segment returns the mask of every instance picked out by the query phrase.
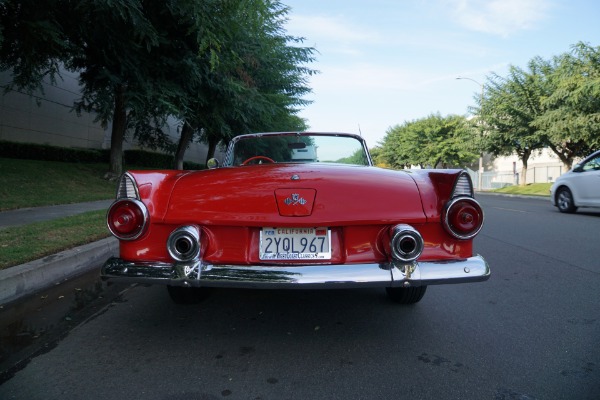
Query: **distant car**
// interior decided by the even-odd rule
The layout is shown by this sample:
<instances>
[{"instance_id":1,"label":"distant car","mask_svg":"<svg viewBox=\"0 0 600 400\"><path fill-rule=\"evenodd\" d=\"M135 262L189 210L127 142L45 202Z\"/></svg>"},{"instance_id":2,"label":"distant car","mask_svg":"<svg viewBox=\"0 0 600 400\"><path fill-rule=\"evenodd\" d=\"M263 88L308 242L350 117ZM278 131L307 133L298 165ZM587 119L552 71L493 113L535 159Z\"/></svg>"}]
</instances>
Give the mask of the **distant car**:
<instances>
[{"instance_id":1,"label":"distant car","mask_svg":"<svg viewBox=\"0 0 600 400\"><path fill-rule=\"evenodd\" d=\"M473 254L473 239L481 230L484 220L483 210L475 199L470 176L463 170L424 170L394 171L374 167L364 140L355 134L302 133L249 134L236 137L229 144L222 167L215 161L209 163L213 168L200 171L157 170L126 172L119 181L116 200L107 213L108 228L120 241L120 255L107 261L101 270L104 279L165 284L171 297L176 303L195 303L205 297L209 287L268 288L326 288L383 287L394 302L409 304L421 301L428 285L486 281L491 271L482 256Z\"/></svg>"},{"instance_id":2,"label":"distant car","mask_svg":"<svg viewBox=\"0 0 600 400\"><path fill-rule=\"evenodd\" d=\"M551 200L553 205L557 207L559 211L566 213L573 213L580 207L600 207L600 151L596 151L583 160L581 163L577 164L569 171L559 177L551 187Z\"/></svg>"}]
</instances>

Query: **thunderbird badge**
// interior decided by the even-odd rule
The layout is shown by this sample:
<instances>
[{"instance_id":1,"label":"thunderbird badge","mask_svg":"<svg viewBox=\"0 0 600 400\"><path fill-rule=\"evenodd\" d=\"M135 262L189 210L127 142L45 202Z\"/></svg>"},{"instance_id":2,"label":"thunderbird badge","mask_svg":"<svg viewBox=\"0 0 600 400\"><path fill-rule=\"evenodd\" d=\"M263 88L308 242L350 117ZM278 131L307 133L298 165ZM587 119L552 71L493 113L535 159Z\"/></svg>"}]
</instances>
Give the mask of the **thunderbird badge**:
<instances>
[{"instance_id":1,"label":"thunderbird badge","mask_svg":"<svg viewBox=\"0 0 600 400\"><path fill-rule=\"evenodd\" d=\"M296 193L292 193L290 197L285 198L284 203L289 206L292 205L305 205L307 202L304 198L300 197L300 195Z\"/></svg>"}]
</instances>

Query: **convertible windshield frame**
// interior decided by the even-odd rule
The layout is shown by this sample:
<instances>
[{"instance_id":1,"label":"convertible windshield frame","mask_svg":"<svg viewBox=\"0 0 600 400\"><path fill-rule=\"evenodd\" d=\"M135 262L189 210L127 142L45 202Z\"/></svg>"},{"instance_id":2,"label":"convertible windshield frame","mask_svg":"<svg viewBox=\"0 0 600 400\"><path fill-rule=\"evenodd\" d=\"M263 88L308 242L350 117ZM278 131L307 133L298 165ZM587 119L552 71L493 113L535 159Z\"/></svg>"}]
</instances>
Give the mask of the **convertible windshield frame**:
<instances>
[{"instance_id":1,"label":"convertible windshield frame","mask_svg":"<svg viewBox=\"0 0 600 400\"><path fill-rule=\"evenodd\" d=\"M317 163L340 164L358 166L374 166L365 141L360 135L344 133L287 132L270 132L241 135L232 139L228 146L223 165L228 166L235 166L244 165L250 158L257 157L260 163Z\"/></svg>"}]
</instances>

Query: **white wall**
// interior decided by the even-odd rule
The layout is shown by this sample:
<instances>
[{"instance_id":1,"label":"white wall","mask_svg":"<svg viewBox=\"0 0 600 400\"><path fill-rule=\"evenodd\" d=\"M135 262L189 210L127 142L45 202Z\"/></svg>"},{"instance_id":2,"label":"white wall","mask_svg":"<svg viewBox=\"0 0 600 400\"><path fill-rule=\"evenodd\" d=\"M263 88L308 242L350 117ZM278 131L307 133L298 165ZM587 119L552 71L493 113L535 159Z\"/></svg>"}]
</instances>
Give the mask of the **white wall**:
<instances>
[{"instance_id":1,"label":"white wall","mask_svg":"<svg viewBox=\"0 0 600 400\"><path fill-rule=\"evenodd\" d=\"M528 167L538 166L536 167L559 166L562 164L559 158L548 148L544 148L540 153L534 152L528 161ZM505 157L499 157L492 160L494 170L501 171L513 171L513 163L516 163L516 168L518 173L522 168L522 163L516 155Z\"/></svg>"},{"instance_id":2,"label":"white wall","mask_svg":"<svg viewBox=\"0 0 600 400\"><path fill-rule=\"evenodd\" d=\"M548 148L544 148L541 152L536 151L528 160L527 183L535 183L554 182L559 176L568 171L558 157ZM491 166L488 170L494 171L498 174L502 174L504 181L508 179L511 181L516 180L508 176L514 172L520 175L522 174L522 163L516 154L511 156L494 158L490 160ZM521 176L518 180L522 180Z\"/></svg>"}]
</instances>

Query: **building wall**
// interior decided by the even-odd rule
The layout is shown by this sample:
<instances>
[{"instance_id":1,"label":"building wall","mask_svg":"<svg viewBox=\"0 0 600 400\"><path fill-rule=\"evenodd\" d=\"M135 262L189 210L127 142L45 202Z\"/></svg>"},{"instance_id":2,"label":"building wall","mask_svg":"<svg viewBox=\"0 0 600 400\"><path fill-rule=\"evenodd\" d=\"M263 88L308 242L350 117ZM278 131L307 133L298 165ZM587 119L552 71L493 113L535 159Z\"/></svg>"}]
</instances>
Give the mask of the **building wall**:
<instances>
[{"instance_id":1,"label":"building wall","mask_svg":"<svg viewBox=\"0 0 600 400\"><path fill-rule=\"evenodd\" d=\"M562 163L558 157L548 148L544 148L541 152L536 152L528 159L528 167L536 166L540 167L553 166L560 166ZM513 164L516 163L517 172L519 172L522 167L522 163L516 154L508 157L500 157L496 158L492 161L494 170L503 171L513 171Z\"/></svg>"},{"instance_id":2,"label":"building wall","mask_svg":"<svg viewBox=\"0 0 600 400\"><path fill-rule=\"evenodd\" d=\"M11 90L0 97L0 140L45 144L68 147L101 148L104 140L104 130L99 124L94 122L94 116L86 113L80 116L71 110L72 104L79 94L79 89L76 76L65 72L62 81L58 81L56 87L46 82L43 85L43 92L37 92L34 96L30 96L25 93ZM4 86L11 81L11 73L5 72L0 75L0 84Z\"/></svg>"},{"instance_id":3,"label":"building wall","mask_svg":"<svg viewBox=\"0 0 600 400\"><path fill-rule=\"evenodd\" d=\"M95 114L85 113L79 115L71 109L73 104L80 96L81 91L77 81L78 75L65 71L61 71L62 79L58 79L55 85L47 81L43 83L43 90L38 92L31 96L23 92L12 90L6 93L0 93L0 140L51 145L64 147L109 149L111 140L111 127L103 128L99 122L94 122ZM201 164L205 164L207 152L207 146L197 143L192 143L185 154L185 160ZM178 138L178 121L172 119L164 129L169 132L172 139L176 142ZM4 87L11 82L12 77L10 72L0 72L0 86ZM131 140L125 140L124 149L142 148Z\"/></svg>"},{"instance_id":4,"label":"building wall","mask_svg":"<svg viewBox=\"0 0 600 400\"><path fill-rule=\"evenodd\" d=\"M527 183L538 183L553 182L561 175L567 171L567 169L557 156L548 148L544 148L539 152L536 151L528 160ZM508 178L510 174L516 174L521 175L523 166L521 161L516 154L511 156L494 158L490 161L491 166L490 170L503 177L503 181L509 180L517 182L523 177Z\"/></svg>"}]
</instances>

